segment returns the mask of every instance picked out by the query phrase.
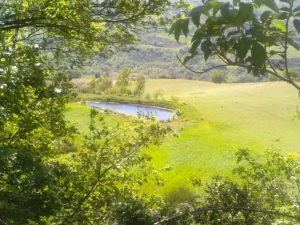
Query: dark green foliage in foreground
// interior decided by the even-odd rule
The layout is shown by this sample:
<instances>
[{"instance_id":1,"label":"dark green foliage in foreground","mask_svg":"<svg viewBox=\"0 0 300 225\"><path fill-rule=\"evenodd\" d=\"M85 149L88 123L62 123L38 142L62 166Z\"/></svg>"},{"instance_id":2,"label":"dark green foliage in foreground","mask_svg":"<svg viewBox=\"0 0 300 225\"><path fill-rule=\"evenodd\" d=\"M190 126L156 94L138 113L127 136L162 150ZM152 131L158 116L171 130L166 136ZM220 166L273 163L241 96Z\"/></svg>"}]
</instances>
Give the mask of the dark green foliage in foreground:
<instances>
[{"instance_id":1,"label":"dark green foliage in foreground","mask_svg":"<svg viewBox=\"0 0 300 225\"><path fill-rule=\"evenodd\" d=\"M221 177L216 177L204 186L204 193L192 204L183 204L177 210L177 214L156 224L231 224L243 224L247 225L262 224L296 224L300 223L299 199L300 195L300 176L299 161L286 157L274 152L267 152L262 161L258 161L251 157L247 150L240 150L237 154L237 159L238 167L232 172L239 178L237 182Z\"/></svg>"},{"instance_id":2,"label":"dark green foliage in foreground","mask_svg":"<svg viewBox=\"0 0 300 225\"><path fill-rule=\"evenodd\" d=\"M40 0L9 0L0 2L0 172L0 224L7 224L93 224L112 224L115 219L111 215L112 202L123 201L119 188L125 189L129 194L136 184L136 178L129 175L130 169L147 160L146 156L136 155L142 147L157 139L157 135L161 134L159 126L146 124L142 128L141 124L128 128L108 128L103 124L97 132L93 123L90 128L90 136L83 137L65 123L64 107L71 96L71 88L65 75L65 67L71 67L85 57L95 54L105 55L135 40L134 30L145 25L141 20L147 16L159 14L168 2L153 0L146 1L132 0L105 1L100 4L88 0L82 1L60 0L56 1ZM92 112L92 118L97 118L96 113ZM123 133L118 135L119 130Z\"/></svg>"},{"instance_id":3,"label":"dark green foliage in foreground","mask_svg":"<svg viewBox=\"0 0 300 225\"><path fill-rule=\"evenodd\" d=\"M138 193L139 188L151 177L147 174L153 174L155 179L155 171L149 166L148 161L151 159L146 155L140 153L140 150L151 143L157 143L160 137L165 135L166 130L155 122L142 121L136 120L134 125L130 122L112 127L105 124L102 115L95 110L91 111L90 131L89 135L84 138L83 142L73 148L74 149L65 156L68 160L64 163L70 171L60 191L62 204L60 211L60 216L50 218L52 222L61 222L72 224L111 224L119 218L124 218L120 224L131 224L123 222L131 218L136 218L142 225L153 214L159 214L159 207L162 203L158 200ZM139 215L134 211L140 206ZM141 171L136 174L135 170ZM66 143L67 148L70 143Z\"/></svg>"},{"instance_id":4,"label":"dark green foliage in foreground","mask_svg":"<svg viewBox=\"0 0 300 225\"><path fill-rule=\"evenodd\" d=\"M64 172L64 167L48 160L57 155L57 150L55 146L60 137L66 135L69 131L64 120L64 104L68 100L70 86L62 74L57 73L43 64L44 58L37 49L29 45L19 43L10 50L3 34L1 38L1 45L6 46L6 50L0 52L1 61L0 64L2 69L0 80L0 197L0 218L10 224L26 224L26 217L35 220L42 215L52 215L59 206L59 196L56 194L59 189L58 183Z\"/></svg>"}]
</instances>

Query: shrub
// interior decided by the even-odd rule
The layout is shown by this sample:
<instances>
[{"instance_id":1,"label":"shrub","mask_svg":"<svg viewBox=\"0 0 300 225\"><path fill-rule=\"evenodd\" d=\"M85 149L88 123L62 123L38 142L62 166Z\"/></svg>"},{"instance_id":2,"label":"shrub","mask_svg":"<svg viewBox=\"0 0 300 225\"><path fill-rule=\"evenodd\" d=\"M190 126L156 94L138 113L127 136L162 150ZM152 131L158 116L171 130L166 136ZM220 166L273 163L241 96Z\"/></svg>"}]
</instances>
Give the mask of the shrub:
<instances>
[{"instance_id":1,"label":"shrub","mask_svg":"<svg viewBox=\"0 0 300 225\"><path fill-rule=\"evenodd\" d=\"M107 76L103 76L100 78L95 79L89 83L87 90L89 92L98 93L102 93L106 91L111 88L112 88L113 84L111 77Z\"/></svg>"},{"instance_id":2,"label":"shrub","mask_svg":"<svg viewBox=\"0 0 300 225\"><path fill-rule=\"evenodd\" d=\"M163 93L162 92L164 91L160 90L158 90L154 92L153 97L155 100L159 100L158 99L163 97Z\"/></svg>"},{"instance_id":3,"label":"shrub","mask_svg":"<svg viewBox=\"0 0 300 225\"><path fill-rule=\"evenodd\" d=\"M166 196L165 199L166 203L167 203L171 206L176 206L181 203L193 203L195 200L195 193L194 193L188 188L184 187L180 186L182 187L177 187L169 192Z\"/></svg>"},{"instance_id":4,"label":"shrub","mask_svg":"<svg viewBox=\"0 0 300 225\"><path fill-rule=\"evenodd\" d=\"M220 84L221 83L227 82L226 81L226 75L223 73L219 71L216 71L212 73L210 77L212 82Z\"/></svg>"},{"instance_id":5,"label":"shrub","mask_svg":"<svg viewBox=\"0 0 300 225\"><path fill-rule=\"evenodd\" d=\"M136 85L133 93L135 97L136 96L140 96L144 93L145 89L146 79L144 75L139 75L136 80Z\"/></svg>"},{"instance_id":6,"label":"shrub","mask_svg":"<svg viewBox=\"0 0 300 225\"><path fill-rule=\"evenodd\" d=\"M128 89L130 78L132 75L132 70L128 68L123 68L125 69L121 70L117 77L116 85L119 89L121 94L128 94Z\"/></svg>"}]
</instances>

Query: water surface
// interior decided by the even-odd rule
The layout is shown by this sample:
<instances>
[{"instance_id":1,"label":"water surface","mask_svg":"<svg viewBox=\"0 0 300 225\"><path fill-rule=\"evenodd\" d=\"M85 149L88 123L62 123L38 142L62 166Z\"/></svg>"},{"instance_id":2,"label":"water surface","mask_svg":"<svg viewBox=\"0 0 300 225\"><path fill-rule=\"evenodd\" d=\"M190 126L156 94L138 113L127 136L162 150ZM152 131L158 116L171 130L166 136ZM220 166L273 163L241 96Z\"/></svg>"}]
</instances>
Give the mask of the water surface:
<instances>
[{"instance_id":1,"label":"water surface","mask_svg":"<svg viewBox=\"0 0 300 225\"><path fill-rule=\"evenodd\" d=\"M174 114L172 111L167 109L150 106L141 105L133 104L121 103L91 102L87 102L88 105L96 108L107 109L115 111L129 115L134 115L138 116L151 115L155 116L158 120L163 121L170 119L171 119Z\"/></svg>"}]
</instances>

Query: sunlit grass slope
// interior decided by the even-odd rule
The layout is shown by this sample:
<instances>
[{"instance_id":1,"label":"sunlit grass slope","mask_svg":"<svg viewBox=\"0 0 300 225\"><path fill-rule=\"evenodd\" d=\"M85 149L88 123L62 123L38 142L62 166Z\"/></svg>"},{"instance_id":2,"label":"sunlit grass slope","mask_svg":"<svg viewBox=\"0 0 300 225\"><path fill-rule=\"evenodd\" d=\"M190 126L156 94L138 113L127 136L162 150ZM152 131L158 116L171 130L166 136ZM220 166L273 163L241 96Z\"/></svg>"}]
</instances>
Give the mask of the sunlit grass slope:
<instances>
[{"instance_id":1,"label":"sunlit grass slope","mask_svg":"<svg viewBox=\"0 0 300 225\"><path fill-rule=\"evenodd\" d=\"M87 134L89 130L90 117L91 107L87 106L83 104L75 103L71 103L66 105L66 111L65 116L68 121L78 129L78 131L83 132L81 133ZM107 123L108 124L112 124L112 125L116 124L121 121L121 119L112 115L106 114L105 114L104 118Z\"/></svg>"},{"instance_id":2,"label":"sunlit grass slope","mask_svg":"<svg viewBox=\"0 0 300 225\"><path fill-rule=\"evenodd\" d=\"M153 93L158 90L163 90L165 98L175 97L190 106L190 111L186 111L182 116L184 120L190 121L189 125L180 131L178 138L171 138L161 146L149 148L148 152L152 155L154 164L162 168L170 166L172 170L163 173L166 182L164 187L151 187L151 189L161 193L168 192L181 186L190 186L190 177L198 177L204 180L214 175L228 175L235 162L234 154L240 148L249 148L255 155L260 155L266 150L274 149L286 154L297 155L300 151L300 121L295 118L297 106L300 102L296 91L290 86L282 82L266 83L234 84L215 84L208 82L181 80L149 80L146 88L149 93Z\"/></svg>"},{"instance_id":3,"label":"sunlit grass slope","mask_svg":"<svg viewBox=\"0 0 300 225\"><path fill-rule=\"evenodd\" d=\"M295 156L300 156L300 121L295 118L297 108L300 102L297 92L289 85L281 82L265 83L230 84L214 84L209 82L185 80L147 80L146 91L152 95L158 91L162 91L164 99L177 99L185 105L182 117L172 122L179 137L168 137L161 146L153 146L146 150L153 158L152 163L162 171L162 177L165 181L165 186L147 185L144 190L164 195L181 187L192 188L190 178L200 178L204 181L215 175L226 175L231 176L230 172L235 163L235 152L241 148L248 148L251 152L259 157L264 151L272 149L277 150L284 154L291 154ZM78 104L68 104L66 116L68 120L75 122L77 127L83 132L87 132L89 120L90 107ZM104 118L112 124L123 119L108 115ZM171 170L162 170L170 167Z\"/></svg>"}]
</instances>

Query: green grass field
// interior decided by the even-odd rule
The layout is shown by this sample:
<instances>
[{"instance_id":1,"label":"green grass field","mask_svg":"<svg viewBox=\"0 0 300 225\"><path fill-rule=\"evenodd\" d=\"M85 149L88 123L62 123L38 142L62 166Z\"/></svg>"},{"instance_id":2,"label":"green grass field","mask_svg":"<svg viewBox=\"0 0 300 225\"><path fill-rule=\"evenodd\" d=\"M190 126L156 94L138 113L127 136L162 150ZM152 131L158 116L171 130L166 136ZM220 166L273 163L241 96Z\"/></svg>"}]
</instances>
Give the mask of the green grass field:
<instances>
[{"instance_id":1,"label":"green grass field","mask_svg":"<svg viewBox=\"0 0 300 225\"><path fill-rule=\"evenodd\" d=\"M289 85L279 82L270 83L224 84L219 85L208 82L181 80L150 80L147 84L147 91L153 93L162 87L165 98L175 97L191 107L190 111L184 112L183 119L190 121L189 125L181 131L178 138L169 139L162 146L149 148L149 152L153 157L154 164L162 168L168 165L173 169L163 175L166 181L164 187L151 187L151 190L166 193L181 186L189 186L191 177L198 177L204 180L214 175L226 175L230 176L230 172L235 162L235 152L241 148L249 148L253 154L259 155L270 149L277 150L285 154L292 154L296 156L300 153L300 121L295 118L297 107L299 103L297 92Z\"/></svg>"},{"instance_id":2,"label":"green grass field","mask_svg":"<svg viewBox=\"0 0 300 225\"><path fill-rule=\"evenodd\" d=\"M181 124L181 126L174 126L179 137L168 137L161 146L152 146L146 150L153 158L153 164L163 171L162 176L165 182L165 186L148 185L144 190L164 195L181 187L191 188L190 178L199 178L205 181L215 175L231 176L230 172L235 163L235 152L241 148L249 148L253 154L258 156L271 149L279 151L284 154L290 154L296 157L300 156L300 120L295 118L297 108L300 102L296 90L287 84L281 82L265 83L230 84L215 84L208 82L184 80L159 80L148 80L146 87L146 92L152 94L159 90L163 90L163 99L177 99L185 104L183 115L172 124ZM79 128L85 131L86 117L88 113L88 107L71 104L68 108L67 118L72 121L79 121ZM162 170L168 167L173 169L166 171ZM114 121L112 117L108 116L109 120Z\"/></svg>"}]
</instances>

